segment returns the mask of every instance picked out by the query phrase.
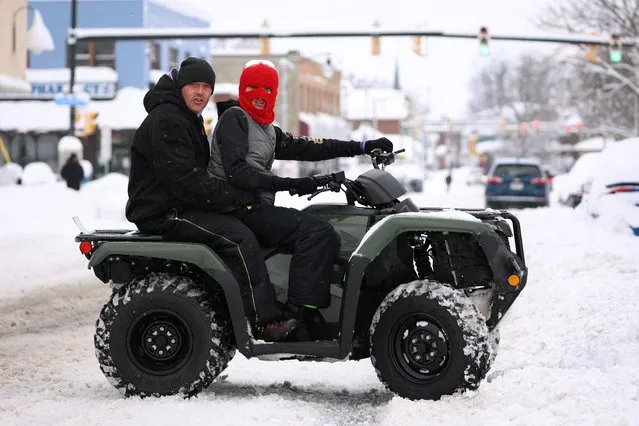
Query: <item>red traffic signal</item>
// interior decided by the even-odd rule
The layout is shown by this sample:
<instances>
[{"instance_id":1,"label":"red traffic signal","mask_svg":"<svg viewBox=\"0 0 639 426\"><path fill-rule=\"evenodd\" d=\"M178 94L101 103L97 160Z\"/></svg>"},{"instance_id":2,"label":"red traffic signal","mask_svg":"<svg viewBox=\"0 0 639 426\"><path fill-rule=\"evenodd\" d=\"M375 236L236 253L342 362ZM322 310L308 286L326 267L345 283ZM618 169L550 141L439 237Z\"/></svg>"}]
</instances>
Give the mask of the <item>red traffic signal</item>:
<instances>
[{"instance_id":1,"label":"red traffic signal","mask_svg":"<svg viewBox=\"0 0 639 426\"><path fill-rule=\"evenodd\" d=\"M534 120L532 123L532 125L533 129L538 130L541 128L541 122L538 120Z\"/></svg>"}]
</instances>

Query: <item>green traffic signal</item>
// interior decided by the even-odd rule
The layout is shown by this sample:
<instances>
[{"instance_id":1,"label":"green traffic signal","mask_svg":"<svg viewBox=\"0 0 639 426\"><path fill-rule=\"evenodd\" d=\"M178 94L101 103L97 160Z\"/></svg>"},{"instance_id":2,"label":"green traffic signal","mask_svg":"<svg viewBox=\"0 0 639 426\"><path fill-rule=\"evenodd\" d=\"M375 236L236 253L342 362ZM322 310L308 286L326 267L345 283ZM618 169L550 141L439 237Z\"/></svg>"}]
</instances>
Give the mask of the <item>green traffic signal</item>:
<instances>
[{"instance_id":1,"label":"green traffic signal","mask_svg":"<svg viewBox=\"0 0 639 426\"><path fill-rule=\"evenodd\" d=\"M623 57L623 54L621 50L620 49L616 49L614 50L610 50L609 55L610 61L614 63L617 63L621 61Z\"/></svg>"},{"instance_id":2,"label":"green traffic signal","mask_svg":"<svg viewBox=\"0 0 639 426\"><path fill-rule=\"evenodd\" d=\"M485 57L489 56L490 54L490 46L487 44L482 44L484 43L480 44L479 51L480 56Z\"/></svg>"}]
</instances>

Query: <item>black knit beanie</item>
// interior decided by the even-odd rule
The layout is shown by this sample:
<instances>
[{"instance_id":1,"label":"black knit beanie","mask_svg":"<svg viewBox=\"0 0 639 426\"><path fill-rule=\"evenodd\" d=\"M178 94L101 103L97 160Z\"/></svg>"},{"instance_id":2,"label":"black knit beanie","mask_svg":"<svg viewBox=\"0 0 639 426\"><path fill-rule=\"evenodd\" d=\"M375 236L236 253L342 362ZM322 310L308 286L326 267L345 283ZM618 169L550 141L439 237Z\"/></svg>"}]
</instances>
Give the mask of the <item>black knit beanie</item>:
<instances>
[{"instance_id":1,"label":"black knit beanie","mask_svg":"<svg viewBox=\"0 0 639 426\"><path fill-rule=\"evenodd\" d=\"M208 83L213 90L214 88L216 76L211 66L207 61L193 57L189 57L182 62L178 71L176 82L179 88L182 88L184 85L195 82L201 82Z\"/></svg>"}]
</instances>

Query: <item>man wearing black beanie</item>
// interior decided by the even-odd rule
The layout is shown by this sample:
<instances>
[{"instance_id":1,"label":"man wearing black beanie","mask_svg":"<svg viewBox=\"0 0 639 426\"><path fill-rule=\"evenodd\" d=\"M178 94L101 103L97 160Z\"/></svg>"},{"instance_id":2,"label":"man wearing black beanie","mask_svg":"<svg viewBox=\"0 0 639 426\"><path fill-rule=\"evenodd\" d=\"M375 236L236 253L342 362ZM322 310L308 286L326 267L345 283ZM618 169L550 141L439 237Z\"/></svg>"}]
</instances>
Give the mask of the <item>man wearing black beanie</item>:
<instances>
[{"instance_id":1,"label":"man wearing black beanie","mask_svg":"<svg viewBox=\"0 0 639 426\"><path fill-rule=\"evenodd\" d=\"M148 114L134 135L131 147L131 167L128 188L129 199L126 208L126 216L142 233L163 235L167 240L203 243L216 252L233 272L240 286L248 319L252 326L256 338L268 341L286 340L296 326L296 321L284 319L276 300L274 288L270 282L264 262L251 262L246 259L261 259L260 246L255 236L238 218L222 213L256 203L259 198L258 193L237 188L206 172L210 157L210 147L204 128L201 114L212 96L215 83L215 74L210 64L203 60L191 57L183 61L179 69L162 76L157 83L144 97L144 105Z\"/></svg>"}]
</instances>

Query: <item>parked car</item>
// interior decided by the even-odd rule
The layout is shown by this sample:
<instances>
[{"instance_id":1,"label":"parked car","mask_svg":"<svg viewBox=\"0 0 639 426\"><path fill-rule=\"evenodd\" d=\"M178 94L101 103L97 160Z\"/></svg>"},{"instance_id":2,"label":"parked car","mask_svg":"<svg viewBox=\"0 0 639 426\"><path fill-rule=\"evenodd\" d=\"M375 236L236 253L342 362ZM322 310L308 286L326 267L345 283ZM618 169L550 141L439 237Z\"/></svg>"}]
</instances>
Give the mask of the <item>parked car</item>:
<instances>
[{"instance_id":1,"label":"parked car","mask_svg":"<svg viewBox=\"0 0 639 426\"><path fill-rule=\"evenodd\" d=\"M426 170L424 166L416 163L408 162L396 162L397 167L394 173L395 178L410 192L422 192L424 181L427 176Z\"/></svg>"},{"instance_id":2,"label":"parked car","mask_svg":"<svg viewBox=\"0 0 639 426\"><path fill-rule=\"evenodd\" d=\"M466 185L481 185L485 183L483 170L480 168L473 168L469 169L468 174L466 178Z\"/></svg>"},{"instance_id":3,"label":"parked car","mask_svg":"<svg viewBox=\"0 0 639 426\"><path fill-rule=\"evenodd\" d=\"M639 157L639 138L631 138L620 141L609 143L601 154L600 161L592 176L592 184L586 185L586 189L582 203L590 216L616 229L630 229L635 235L639 236L639 169L636 162Z\"/></svg>"},{"instance_id":4,"label":"parked car","mask_svg":"<svg viewBox=\"0 0 639 426\"><path fill-rule=\"evenodd\" d=\"M568 173L557 176L554 181L557 200L560 204L573 208L577 206L581 203L585 189L592 183L593 175L596 171L601 158L601 154L596 152L582 154L571 167Z\"/></svg>"},{"instance_id":5,"label":"parked car","mask_svg":"<svg viewBox=\"0 0 639 426\"><path fill-rule=\"evenodd\" d=\"M495 159L487 175L485 194L486 207L497 209L511 207L531 207L548 206L549 194L549 179L540 161L535 158L509 158L503 157Z\"/></svg>"}]
</instances>

